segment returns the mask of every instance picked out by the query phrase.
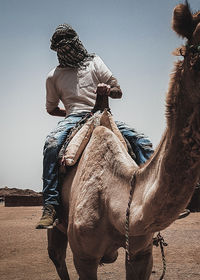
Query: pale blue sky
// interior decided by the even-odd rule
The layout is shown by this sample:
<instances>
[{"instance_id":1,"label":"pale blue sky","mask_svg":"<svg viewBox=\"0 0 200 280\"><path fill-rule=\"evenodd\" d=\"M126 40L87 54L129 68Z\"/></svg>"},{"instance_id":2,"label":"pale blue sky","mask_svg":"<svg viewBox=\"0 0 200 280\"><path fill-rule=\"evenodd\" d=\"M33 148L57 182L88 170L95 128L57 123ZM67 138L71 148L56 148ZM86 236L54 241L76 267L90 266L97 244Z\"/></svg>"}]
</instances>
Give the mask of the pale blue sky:
<instances>
[{"instance_id":1,"label":"pale blue sky","mask_svg":"<svg viewBox=\"0 0 200 280\"><path fill-rule=\"evenodd\" d=\"M39 191L42 189L42 151L46 135L56 126L59 118L48 115L45 110L45 80L48 72L57 65L56 53L49 49L49 40L57 25L65 22L71 24L77 32L88 51L97 53L104 61L118 79L124 94L123 99L111 101L111 108L115 118L124 121L150 137L156 147L165 128L165 95L168 88L169 76L173 68L173 63L176 59L170 53L183 42L171 29L171 17L174 6L182 1L168 0L98 0L33 0L0 0L0 60L1 64L0 71L1 100L0 121L1 134L0 157L0 187L6 186L10 187L29 188ZM199 0L190 0L191 8L196 11L199 7Z\"/></svg>"}]
</instances>

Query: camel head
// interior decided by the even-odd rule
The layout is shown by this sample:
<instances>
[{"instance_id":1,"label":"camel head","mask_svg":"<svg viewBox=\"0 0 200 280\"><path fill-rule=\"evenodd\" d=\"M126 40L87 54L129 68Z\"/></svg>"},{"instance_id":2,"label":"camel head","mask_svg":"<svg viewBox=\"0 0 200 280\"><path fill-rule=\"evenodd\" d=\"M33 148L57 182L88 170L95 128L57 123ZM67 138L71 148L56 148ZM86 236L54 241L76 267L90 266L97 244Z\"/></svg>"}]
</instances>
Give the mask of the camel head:
<instances>
[{"instance_id":1,"label":"camel head","mask_svg":"<svg viewBox=\"0 0 200 280\"><path fill-rule=\"evenodd\" d=\"M176 55L180 55L184 57L183 67L184 71L181 73L184 73L184 82L185 92L189 93L188 97L193 105L195 102L196 104L200 102L200 11L192 13L189 5L186 0L185 4L180 4L176 6L173 12L172 23L172 29L180 36L186 40L185 45L177 49L174 53Z\"/></svg>"},{"instance_id":2,"label":"camel head","mask_svg":"<svg viewBox=\"0 0 200 280\"><path fill-rule=\"evenodd\" d=\"M193 162L199 162L200 158L199 150L200 136L200 57L200 11L198 12L192 13L187 0L184 4L180 4L176 6L173 12L172 25L172 29L180 36L186 40L185 44L173 52L176 55L182 56L183 59L179 60L175 63L174 71L171 76L170 86L168 92L166 102L166 112L168 127L172 137L174 137L174 143L178 143L178 139L181 137L184 148L184 153L188 150L188 158L192 159L189 166L193 166Z\"/></svg>"},{"instance_id":3,"label":"camel head","mask_svg":"<svg viewBox=\"0 0 200 280\"><path fill-rule=\"evenodd\" d=\"M187 1L186 0L185 4L180 4L175 7L173 14L172 23L172 27L175 32L180 36L187 39L189 44L195 44L195 45L200 43L200 11L196 12L197 13L192 13L189 5Z\"/></svg>"},{"instance_id":4,"label":"camel head","mask_svg":"<svg viewBox=\"0 0 200 280\"><path fill-rule=\"evenodd\" d=\"M172 24L172 29L180 36L186 39L187 41L185 46L181 49L179 49L181 54L185 55L186 54L190 55L191 54L193 55L192 68L197 70L200 71L200 11L193 13L192 13L188 3L187 0L185 4L180 4L176 6L173 13ZM194 58L195 55L195 60Z\"/></svg>"}]
</instances>

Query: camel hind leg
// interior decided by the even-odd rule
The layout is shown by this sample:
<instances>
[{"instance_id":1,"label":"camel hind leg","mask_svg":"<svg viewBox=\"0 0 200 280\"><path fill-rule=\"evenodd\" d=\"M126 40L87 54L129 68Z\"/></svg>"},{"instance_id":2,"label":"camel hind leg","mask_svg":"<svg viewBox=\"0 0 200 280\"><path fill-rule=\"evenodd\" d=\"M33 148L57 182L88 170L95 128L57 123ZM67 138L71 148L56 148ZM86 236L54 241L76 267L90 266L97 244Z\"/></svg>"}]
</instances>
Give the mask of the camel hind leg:
<instances>
[{"instance_id":1,"label":"camel hind leg","mask_svg":"<svg viewBox=\"0 0 200 280\"><path fill-rule=\"evenodd\" d=\"M56 268L58 274L61 280L70 280L68 272L65 261L66 255L66 250L68 242L68 238L66 234L63 233L55 227L53 229L49 229L47 232L48 238L48 253L50 258L53 262Z\"/></svg>"}]
</instances>

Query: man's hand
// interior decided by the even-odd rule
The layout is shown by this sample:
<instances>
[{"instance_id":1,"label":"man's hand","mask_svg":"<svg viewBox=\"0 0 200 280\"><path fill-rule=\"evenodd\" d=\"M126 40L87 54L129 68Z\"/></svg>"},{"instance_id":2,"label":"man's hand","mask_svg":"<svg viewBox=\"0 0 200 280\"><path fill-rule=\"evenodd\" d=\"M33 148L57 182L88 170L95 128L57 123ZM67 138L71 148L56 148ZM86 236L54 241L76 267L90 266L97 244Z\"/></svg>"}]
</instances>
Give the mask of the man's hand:
<instances>
[{"instance_id":1,"label":"man's hand","mask_svg":"<svg viewBox=\"0 0 200 280\"><path fill-rule=\"evenodd\" d=\"M104 84L105 83L101 83L99 84L98 84L96 92L96 94L103 96L104 95L109 96L110 94L110 89L111 89L110 85Z\"/></svg>"},{"instance_id":2,"label":"man's hand","mask_svg":"<svg viewBox=\"0 0 200 280\"><path fill-rule=\"evenodd\" d=\"M97 94L101 96L105 95L106 96L110 96L111 98L118 99L122 97L122 92L120 88L121 87L113 87L109 85L103 83L99 83L101 84L98 84L97 88L96 93Z\"/></svg>"},{"instance_id":3,"label":"man's hand","mask_svg":"<svg viewBox=\"0 0 200 280\"><path fill-rule=\"evenodd\" d=\"M116 87L111 87L110 91L109 96L114 99L120 99L122 96L122 92L120 88Z\"/></svg>"}]
</instances>

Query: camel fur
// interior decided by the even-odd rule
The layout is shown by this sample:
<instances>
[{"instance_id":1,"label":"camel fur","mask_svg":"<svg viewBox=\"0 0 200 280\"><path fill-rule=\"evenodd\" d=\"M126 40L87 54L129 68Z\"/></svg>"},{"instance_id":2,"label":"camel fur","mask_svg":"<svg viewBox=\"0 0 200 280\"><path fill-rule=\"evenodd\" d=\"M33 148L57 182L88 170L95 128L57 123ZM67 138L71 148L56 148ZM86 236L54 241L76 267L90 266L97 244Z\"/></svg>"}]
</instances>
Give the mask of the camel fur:
<instances>
[{"instance_id":1,"label":"camel fur","mask_svg":"<svg viewBox=\"0 0 200 280\"><path fill-rule=\"evenodd\" d=\"M98 264L113 262L117 259L117 250L121 247L125 248L125 219L132 179L134 175L135 181L133 197L130 209L130 224L129 228L130 242L130 263L126 263L126 280L149 280L152 269L152 238L155 232L163 230L176 220L179 214L186 206L190 200L198 180L198 173L200 166L200 112L199 108L200 98L200 12L192 14L188 2L179 5L174 9L172 24L174 31L180 36L187 39L184 57L176 65L172 75L166 101L166 107L167 127L158 147L149 161L142 166L138 167L118 138L111 130L104 126L97 126L94 130L88 143L77 164L69 170L62 187L62 201L63 205L62 218L62 227L65 233L63 233L56 228L48 231L49 248L49 255L55 265L61 280L70 280L65 263L66 249L68 240L73 253L74 263L80 280L96 280Z\"/></svg>"}]
</instances>

